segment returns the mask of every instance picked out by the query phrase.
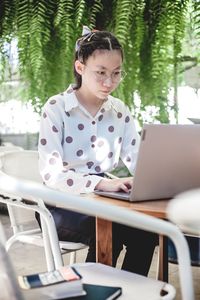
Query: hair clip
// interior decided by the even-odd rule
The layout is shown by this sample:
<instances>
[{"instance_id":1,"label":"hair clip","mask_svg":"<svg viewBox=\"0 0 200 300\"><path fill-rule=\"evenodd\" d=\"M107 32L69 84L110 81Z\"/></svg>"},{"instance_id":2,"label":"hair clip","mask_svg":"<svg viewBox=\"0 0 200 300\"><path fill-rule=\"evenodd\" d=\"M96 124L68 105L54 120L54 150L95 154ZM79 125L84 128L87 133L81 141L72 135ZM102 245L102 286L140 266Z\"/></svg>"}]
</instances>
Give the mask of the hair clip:
<instances>
[{"instance_id":1,"label":"hair clip","mask_svg":"<svg viewBox=\"0 0 200 300\"><path fill-rule=\"evenodd\" d=\"M88 27L84 25L83 24L82 35L82 36L90 34L92 32L89 27Z\"/></svg>"},{"instance_id":2,"label":"hair clip","mask_svg":"<svg viewBox=\"0 0 200 300\"><path fill-rule=\"evenodd\" d=\"M98 30L94 29L95 30L90 30L90 28L84 25L83 26L82 35L76 42L75 47L75 51L78 51L80 48L80 42L86 41L84 40L90 41L91 39Z\"/></svg>"},{"instance_id":3,"label":"hair clip","mask_svg":"<svg viewBox=\"0 0 200 300\"><path fill-rule=\"evenodd\" d=\"M80 47L80 43L79 45L80 42L85 40L91 33L91 31L88 26L83 25L82 34L82 35L76 42L75 47L75 51L78 51Z\"/></svg>"}]
</instances>

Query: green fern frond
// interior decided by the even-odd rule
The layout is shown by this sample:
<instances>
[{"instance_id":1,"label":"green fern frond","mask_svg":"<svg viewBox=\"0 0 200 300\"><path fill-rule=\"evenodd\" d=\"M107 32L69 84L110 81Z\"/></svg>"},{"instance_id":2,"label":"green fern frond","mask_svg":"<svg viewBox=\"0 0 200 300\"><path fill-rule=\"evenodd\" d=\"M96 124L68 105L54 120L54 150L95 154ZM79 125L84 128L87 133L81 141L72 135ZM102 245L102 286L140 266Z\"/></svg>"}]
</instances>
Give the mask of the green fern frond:
<instances>
[{"instance_id":1,"label":"green fern frond","mask_svg":"<svg viewBox=\"0 0 200 300\"><path fill-rule=\"evenodd\" d=\"M86 6L86 1L84 0L78 0L76 4L76 11L75 16L76 26L78 29L80 25L83 20L84 15Z\"/></svg>"},{"instance_id":2,"label":"green fern frond","mask_svg":"<svg viewBox=\"0 0 200 300\"><path fill-rule=\"evenodd\" d=\"M140 54L139 56L141 46L144 36L144 27L143 16L145 4L144 1L136 0L130 10L130 24L127 24L127 31L126 45L124 48L124 67L127 73L126 79L122 82L117 90L116 95L122 99L129 107L133 107L134 103L133 102L133 93L138 90L139 75L140 65ZM129 25L129 31L128 29Z\"/></svg>"},{"instance_id":3,"label":"green fern frond","mask_svg":"<svg viewBox=\"0 0 200 300\"><path fill-rule=\"evenodd\" d=\"M182 43L185 31L185 27L186 25L185 21L186 19L187 5L189 1L187 0L183 1L176 1L175 0L173 9L174 21L174 54L176 57L177 60L180 53L181 53L182 47Z\"/></svg>"},{"instance_id":4,"label":"green fern frond","mask_svg":"<svg viewBox=\"0 0 200 300\"><path fill-rule=\"evenodd\" d=\"M31 64L34 76L36 78L40 75L40 71L44 62L43 51L43 45L44 45L49 41L50 37L50 22L48 18L46 13L48 9L48 4L49 3L44 0L40 1L35 1L34 4L31 14L32 14L32 16L30 20L30 64Z\"/></svg>"},{"instance_id":5,"label":"green fern frond","mask_svg":"<svg viewBox=\"0 0 200 300\"><path fill-rule=\"evenodd\" d=\"M16 1L12 0L3 0L5 1L1 1L0 8L0 82L4 82L5 78L9 78L11 74L10 69L11 71L10 64L10 55L8 51L8 47L10 43L16 32L16 28L15 24L16 18Z\"/></svg>"},{"instance_id":6,"label":"green fern frond","mask_svg":"<svg viewBox=\"0 0 200 300\"><path fill-rule=\"evenodd\" d=\"M3 28L4 14L4 2L2 1L0 1L0 37L2 37L3 33Z\"/></svg>"},{"instance_id":7,"label":"green fern frond","mask_svg":"<svg viewBox=\"0 0 200 300\"><path fill-rule=\"evenodd\" d=\"M94 2L93 2L90 14L90 22L89 27L93 29L96 27L96 18L97 14L101 12L103 9L102 1L100 0L94 0Z\"/></svg>"},{"instance_id":8,"label":"green fern frond","mask_svg":"<svg viewBox=\"0 0 200 300\"><path fill-rule=\"evenodd\" d=\"M34 28L39 34L40 31L41 35L41 41L44 45L48 40L49 42L50 34L50 30L51 26L49 18L48 18L50 14L52 7L52 1L39 0L35 1L36 5L33 8L33 18L36 20L33 22ZM44 30L44 31L42 30L43 28Z\"/></svg>"},{"instance_id":9,"label":"green fern frond","mask_svg":"<svg viewBox=\"0 0 200 300\"><path fill-rule=\"evenodd\" d=\"M144 1L138 0L139 1L135 1L135 5L133 7L132 5L131 18L131 24L129 32L128 42L126 47L127 51L125 63L126 69L128 73L129 74L130 74L129 78L129 83L127 86L128 90L136 91L138 88L139 73L140 65L140 55L139 55L141 47L142 42L144 38L145 31L145 27L143 17L145 4ZM132 64L130 65L129 61L132 61Z\"/></svg>"},{"instance_id":10,"label":"green fern frond","mask_svg":"<svg viewBox=\"0 0 200 300\"><path fill-rule=\"evenodd\" d=\"M30 34L29 30L30 28L30 15L31 15L29 3L25 0L20 0L22 1L18 1L17 20L17 26L20 33L18 36L18 49L20 65L20 68L23 74L23 70L25 67L26 62L28 58L28 49Z\"/></svg>"},{"instance_id":11,"label":"green fern frond","mask_svg":"<svg viewBox=\"0 0 200 300\"><path fill-rule=\"evenodd\" d=\"M134 2L131 0L117 0L116 4L115 17L115 26L114 31L115 33L122 45L125 45L128 31L131 25L131 21L130 16L131 18L132 7L134 6Z\"/></svg>"},{"instance_id":12,"label":"green fern frond","mask_svg":"<svg viewBox=\"0 0 200 300\"><path fill-rule=\"evenodd\" d=\"M186 6L188 1L180 1L177 0L173 1L160 1L153 3L149 11L153 12L153 14L148 14L149 20L150 31L147 31L147 44L143 49L143 65L141 65L141 77L146 78L144 87L140 86L141 95L143 100L143 104L147 104L154 103L160 106L160 98L167 99L167 96L169 84L173 76L173 66L181 50L181 40L182 40L185 27L184 16ZM149 92L151 89L151 95L149 98ZM146 53L146 49L148 49L149 53Z\"/></svg>"},{"instance_id":13,"label":"green fern frond","mask_svg":"<svg viewBox=\"0 0 200 300\"><path fill-rule=\"evenodd\" d=\"M194 1L194 8L193 15L194 15L195 35L198 41L199 47L200 45L200 1Z\"/></svg>"},{"instance_id":14,"label":"green fern frond","mask_svg":"<svg viewBox=\"0 0 200 300\"><path fill-rule=\"evenodd\" d=\"M59 26L59 25L65 18L65 21L67 17L66 14L69 16L69 12L73 13L74 7L74 5L73 1L69 0L59 0L57 9L54 21L55 26Z\"/></svg>"},{"instance_id":15,"label":"green fern frond","mask_svg":"<svg viewBox=\"0 0 200 300\"><path fill-rule=\"evenodd\" d=\"M3 3L2 7L3 11L1 12L2 16L1 21L1 32L2 36L6 37L7 41L9 41L11 36L13 35L15 27L14 25L15 23L15 16L16 8L15 10L16 2L15 0L4 0Z\"/></svg>"},{"instance_id":16,"label":"green fern frond","mask_svg":"<svg viewBox=\"0 0 200 300\"><path fill-rule=\"evenodd\" d=\"M72 0L60 0L58 6L57 13L56 11L56 16L54 21L55 27L57 27L61 35L61 38L62 40L63 38L68 48L71 40L71 35L72 29L74 25L73 21L74 9L74 4Z\"/></svg>"}]
</instances>

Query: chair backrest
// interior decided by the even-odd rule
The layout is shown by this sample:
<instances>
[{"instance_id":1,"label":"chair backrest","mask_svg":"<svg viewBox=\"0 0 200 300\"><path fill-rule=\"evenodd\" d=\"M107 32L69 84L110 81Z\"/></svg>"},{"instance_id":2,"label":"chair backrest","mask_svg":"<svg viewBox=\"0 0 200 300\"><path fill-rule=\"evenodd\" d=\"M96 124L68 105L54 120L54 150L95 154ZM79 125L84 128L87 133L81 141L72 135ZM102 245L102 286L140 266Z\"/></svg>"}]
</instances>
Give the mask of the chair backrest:
<instances>
[{"instance_id":1,"label":"chair backrest","mask_svg":"<svg viewBox=\"0 0 200 300\"><path fill-rule=\"evenodd\" d=\"M171 221L178 225L181 230L186 234L186 238L189 246L190 251L191 263L192 266L200 266L200 200L200 188L196 189L193 189L182 193L178 195L171 200L168 206L168 216ZM173 262L177 263L177 259L175 250L173 244L170 248L170 252L171 256Z\"/></svg>"},{"instance_id":2,"label":"chair backrest","mask_svg":"<svg viewBox=\"0 0 200 300\"><path fill-rule=\"evenodd\" d=\"M200 189L194 189L192 190L186 191L178 195L171 200L168 206L168 215L169 219L179 226L184 233L186 234L186 238L189 246L191 259L191 266L200 266L200 200ZM177 263L176 254L175 250L173 245L169 245L172 246L169 248L170 260L172 257L172 262Z\"/></svg>"},{"instance_id":3,"label":"chair backrest","mask_svg":"<svg viewBox=\"0 0 200 300\"><path fill-rule=\"evenodd\" d=\"M38 152L30 150L24 150L22 151L18 151L6 152L0 156L1 164L1 168L2 172L8 175L14 176L15 178L22 179L30 180L35 182L42 183L42 179L39 173L38 162ZM15 232L22 229L24 225L31 222L34 228L37 224L35 219L35 215L34 211L16 207L8 204L8 210L12 227Z\"/></svg>"},{"instance_id":4,"label":"chair backrest","mask_svg":"<svg viewBox=\"0 0 200 300\"><path fill-rule=\"evenodd\" d=\"M42 179L39 173L38 162L38 153L37 151L27 150L22 150L24 151L19 151L5 152L1 158L2 162L2 171L9 175L19 178L38 182L42 183Z\"/></svg>"},{"instance_id":5,"label":"chair backrest","mask_svg":"<svg viewBox=\"0 0 200 300\"><path fill-rule=\"evenodd\" d=\"M21 151L25 150L21 147L13 145L9 145L11 146L0 146L0 157L2 157L5 153L12 152ZM0 159L0 170L2 167L2 163Z\"/></svg>"},{"instance_id":6,"label":"chair backrest","mask_svg":"<svg viewBox=\"0 0 200 300\"><path fill-rule=\"evenodd\" d=\"M7 146L0 146L0 152L9 152L16 151L20 151L24 150L22 147L14 145L9 145Z\"/></svg>"},{"instance_id":7,"label":"chair backrest","mask_svg":"<svg viewBox=\"0 0 200 300\"><path fill-rule=\"evenodd\" d=\"M170 202L168 206L168 215L169 219L179 226L185 233L200 237L200 188L196 189L194 189L181 193L175 197Z\"/></svg>"}]
</instances>

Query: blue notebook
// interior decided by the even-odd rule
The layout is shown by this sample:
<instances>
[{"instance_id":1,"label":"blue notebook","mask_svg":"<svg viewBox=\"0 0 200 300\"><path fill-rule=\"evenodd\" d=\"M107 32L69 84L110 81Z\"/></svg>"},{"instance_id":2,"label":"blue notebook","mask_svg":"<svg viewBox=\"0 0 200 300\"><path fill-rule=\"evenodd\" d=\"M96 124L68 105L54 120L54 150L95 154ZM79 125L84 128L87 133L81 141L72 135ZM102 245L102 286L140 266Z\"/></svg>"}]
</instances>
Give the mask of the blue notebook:
<instances>
[{"instance_id":1,"label":"blue notebook","mask_svg":"<svg viewBox=\"0 0 200 300\"><path fill-rule=\"evenodd\" d=\"M87 284L83 284L83 287L86 292L86 295L82 296L75 297L69 298L65 298L61 300L64 300L105 300L113 300L118 298L122 293L122 288L120 287L116 287L97 285Z\"/></svg>"}]
</instances>

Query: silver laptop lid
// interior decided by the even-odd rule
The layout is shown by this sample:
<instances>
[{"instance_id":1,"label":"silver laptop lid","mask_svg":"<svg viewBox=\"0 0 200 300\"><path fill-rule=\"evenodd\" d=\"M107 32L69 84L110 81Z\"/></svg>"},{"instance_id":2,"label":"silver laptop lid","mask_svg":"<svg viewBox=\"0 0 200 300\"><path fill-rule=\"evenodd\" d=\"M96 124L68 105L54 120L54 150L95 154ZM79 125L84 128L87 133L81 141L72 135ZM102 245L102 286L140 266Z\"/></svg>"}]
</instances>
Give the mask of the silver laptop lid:
<instances>
[{"instance_id":1,"label":"silver laptop lid","mask_svg":"<svg viewBox=\"0 0 200 300\"><path fill-rule=\"evenodd\" d=\"M200 124L200 118L188 118L188 120L189 120L195 124Z\"/></svg>"},{"instance_id":2,"label":"silver laptop lid","mask_svg":"<svg viewBox=\"0 0 200 300\"><path fill-rule=\"evenodd\" d=\"M141 136L141 140L134 180L134 185L131 194L131 201L135 201L161 199L170 198L179 193L192 188L200 187L200 125L180 125L158 124L145 124Z\"/></svg>"}]
</instances>

